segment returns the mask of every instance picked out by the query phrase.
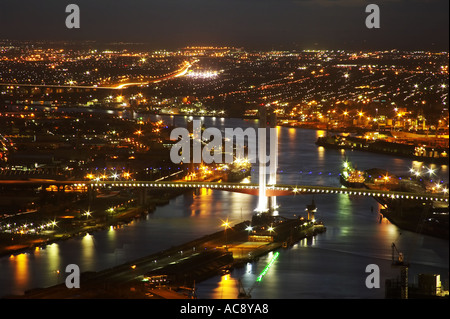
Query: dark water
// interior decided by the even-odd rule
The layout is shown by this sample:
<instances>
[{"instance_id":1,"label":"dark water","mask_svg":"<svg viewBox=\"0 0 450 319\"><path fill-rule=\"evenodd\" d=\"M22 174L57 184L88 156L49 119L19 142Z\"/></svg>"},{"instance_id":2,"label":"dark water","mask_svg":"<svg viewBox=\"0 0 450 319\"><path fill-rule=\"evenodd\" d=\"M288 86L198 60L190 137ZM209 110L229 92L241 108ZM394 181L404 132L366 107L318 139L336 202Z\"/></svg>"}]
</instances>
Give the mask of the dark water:
<instances>
[{"instance_id":1,"label":"dark water","mask_svg":"<svg viewBox=\"0 0 450 319\"><path fill-rule=\"evenodd\" d=\"M384 279L399 277L399 269L391 268L391 243L395 242L410 263L410 282L414 283L416 275L420 273L440 273L442 281L448 281L449 271L449 246L447 241L402 230L386 221L379 222L378 205L374 199L367 197L354 197L346 195L316 195L314 199L318 207L316 218L322 220L327 227L327 231L310 240L304 240L289 249L282 249L278 258L258 285L254 285L256 278L271 258L271 254L228 275L215 277L197 285L199 298L236 298L238 290L237 279L241 279L246 290L253 287L252 297L285 299L308 298L384 298ZM28 289L48 286L64 281L64 269L67 264L76 263L82 271L99 270L126 262L219 230L223 220L227 219L234 224L246 219L250 219L257 204L257 198L250 195L202 189L199 195L188 193L175 198L146 218L116 229L111 229L53 244L33 252L0 259L0 296L8 294L19 294ZM279 131L279 168L278 183L339 186L338 174L343 160L347 156L360 170L376 167L384 168L395 174L408 174L410 167L422 165L409 160L367 153L323 149L314 144L316 138L325 132L281 127ZM299 195L290 197L278 197L281 215L288 217L304 213L305 206L311 202L312 196ZM257 122L234 119L204 118L205 125L220 127L256 127ZM366 267L370 264L378 264L381 276L381 289L366 289ZM178 126L185 125L187 117L156 117ZM441 166L438 173L442 179L448 179L448 166ZM257 169L252 173L252 182L257 182Z\"/></svg>"}]
</instances>

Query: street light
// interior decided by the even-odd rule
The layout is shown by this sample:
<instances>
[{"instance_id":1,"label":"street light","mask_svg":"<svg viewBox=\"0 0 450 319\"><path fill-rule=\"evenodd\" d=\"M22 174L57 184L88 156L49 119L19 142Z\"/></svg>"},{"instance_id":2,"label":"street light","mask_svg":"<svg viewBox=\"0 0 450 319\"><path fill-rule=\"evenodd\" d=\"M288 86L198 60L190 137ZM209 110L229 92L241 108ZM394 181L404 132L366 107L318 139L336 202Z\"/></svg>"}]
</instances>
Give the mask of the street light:
<instances>
[{"instance_id":1,"label":"street light","mask_svg":"<svg viewBox=\"0 0 450 319\"><path fill-rule=\"evenodd\" d=\"M227 247L227 228L229 228L230 224L229 225L228 218L227 220L223 222L222 226L224 227L225 237L225 247Z\"/></svg>"},{"instance_id":2,"label":"street light","mask_svg":"<svg viewBox=\"0 0 450 319\"><path fill-rule=\"evenodd\" d=\"M226 227L225 228L226 230L229 226L228 218L227 220L223 222L222 226Z\"/></svg>"},{"instance_id":3,"label":"street light","mask_svg":"<svg viewBox=\"0 0 450 319\"><path fill-rule=\"evenodd\" d=\"M428 169L427 173L431 176L434 175L435 169L429 168Z\"/></svg>"}]
</instances>

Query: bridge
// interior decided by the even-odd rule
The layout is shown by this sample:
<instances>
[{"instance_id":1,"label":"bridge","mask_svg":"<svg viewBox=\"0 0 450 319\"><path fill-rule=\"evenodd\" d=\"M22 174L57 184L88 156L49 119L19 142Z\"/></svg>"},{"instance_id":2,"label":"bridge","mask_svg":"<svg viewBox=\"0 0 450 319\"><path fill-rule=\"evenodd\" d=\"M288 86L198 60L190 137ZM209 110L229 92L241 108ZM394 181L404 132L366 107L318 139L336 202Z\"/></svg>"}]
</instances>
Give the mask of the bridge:
<instances>
[{"instance_id":1,"label":"bridge","mask_svg":"<svg viewBox=\"0 0 450 319\"><path fill-rule=\"evenodd\" d=\"M260 185L252 183L213 182L171 181L60 181L41 179L34 180L0 180L0 185L49 186L53 185L62 187L69 186L89 189L98 188L131 188L154 189L196 189L203 188L243 193L253 195L260 195ZM265 186L265 197L286 196L291 196L305 194L340 194L356 196L365 196L383 198L393 200L410 200L431 201L448 202L449 198L449 194L439 193L418 193L360 188L350 188L327 186L297 185L278 184Z\"/></svg>"},{"instance_id":2,"label":"bridge","mask_svg":"<svg viewBox=\"0 0 450 319\"><path fill-rule=\"evenodd\" d=\"M448 202L449 198L448 191L444 193L418 192L408 192L359 188L350 188L327 186L301 185L285 185L277 183L278 151L278 132L274 129L275 149L270 151L270 163L276 168L270 170L268 175L265 164L266 160L266 141L259 141L259 184L245 183L215 182L199 181L135 181L129 180L121 181L117 180L63 181L58 181L47 179L9 180L0 180L0 186L13 185L17 186L21 185L56 186L60 190L68 186L79 188L90 192L91 197L93 188L109 188L172 189L195 189L204 188L243 193L258 196L257 212L266 212L270 210L277 211L276 196L284 196L306 194L342 194L354 196L368 196L376 198L384 198L388 200L399 200ZM276 125L276 113L267 114L266 109L262 107L260 117L260 128L269 128L273 129ZM185 62L180 74L187 72L191 64Z\"/></svg>"},{"instance_id":3,"label":"bridge","mask_svg":"<svg viewBox=\"0 0 450 319\"><path fill-rule=\"evenodd\" d=\"M424 193L417 193L394 191L334 187L326 186L294 185L271 185L266 187L266 197L283 196L302 194L342 194L358 196L385 197L383 198L431 201L443 201L448 202L449 196L444 194ZM254 195L259 195L259 184L251 184L220 182L144 182L140 181L126 182L109 181L105 182L96 182L91 185L98 187L105 187L109 186L114 187L160 188L173 189L188 188L192 189L197 188L205 188L237 192Z\"/></svg>"}]
</instances>

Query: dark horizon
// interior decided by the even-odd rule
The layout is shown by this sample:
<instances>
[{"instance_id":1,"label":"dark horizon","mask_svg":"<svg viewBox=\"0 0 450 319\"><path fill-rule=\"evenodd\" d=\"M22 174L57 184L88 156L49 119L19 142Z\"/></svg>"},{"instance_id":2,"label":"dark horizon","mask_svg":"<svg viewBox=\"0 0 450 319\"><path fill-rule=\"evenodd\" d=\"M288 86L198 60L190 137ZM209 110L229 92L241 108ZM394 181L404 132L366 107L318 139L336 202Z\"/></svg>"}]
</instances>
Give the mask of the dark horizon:
<instances>
[{"instance_id":1,"label":"dark horizon","mask_svg":"<svg viewBox=\"0 0 450 319\"><path fill-rule=\"evenodd\" d=\"M62 41L75 42L94 41L98 43L141 43L153 49L174 49L189 46L222 46L243 47L247 49L279 49L292 50L315 49L386 50L392 49L411 50L449 51L449 27L448 18L449 2L445 0L384 0L373 2L379 5L381 14L381 29L369 29L364 25L367 14L364 9L370 2L362 0L266 0L262 1L248 0L195 0L187 2L180 0L130 0L125 5L103 0L99 0L94 3L84 0L71 2L79 5L81 14L81 29L66 29L65 22L67 15L65 8L69 3L53 0L38 3L30 0L19 1L5 0L0 5L0 38L13 40L44 41Z\"/></svg>"}]
</instances>

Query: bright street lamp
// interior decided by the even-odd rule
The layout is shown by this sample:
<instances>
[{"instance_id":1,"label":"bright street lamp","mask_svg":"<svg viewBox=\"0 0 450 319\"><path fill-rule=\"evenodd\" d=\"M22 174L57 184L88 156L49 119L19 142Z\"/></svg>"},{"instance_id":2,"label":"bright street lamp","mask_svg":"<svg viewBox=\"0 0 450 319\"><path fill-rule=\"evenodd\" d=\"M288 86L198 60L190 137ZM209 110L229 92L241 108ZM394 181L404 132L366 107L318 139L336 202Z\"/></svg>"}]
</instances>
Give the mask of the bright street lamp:
<instances>
[{"instance_id":1,"label":"bright street lamp","mask_svg":"<svg viewBox=\"0 0 450 319\"><path fill-rule=\"evenodd\" d=\"M227 228L229 228L230 224L229 225L228 218L227 220L223 222L222 226L224 227L225 237L225 247L227 247Z\"/></svg>"}]
</instances>

